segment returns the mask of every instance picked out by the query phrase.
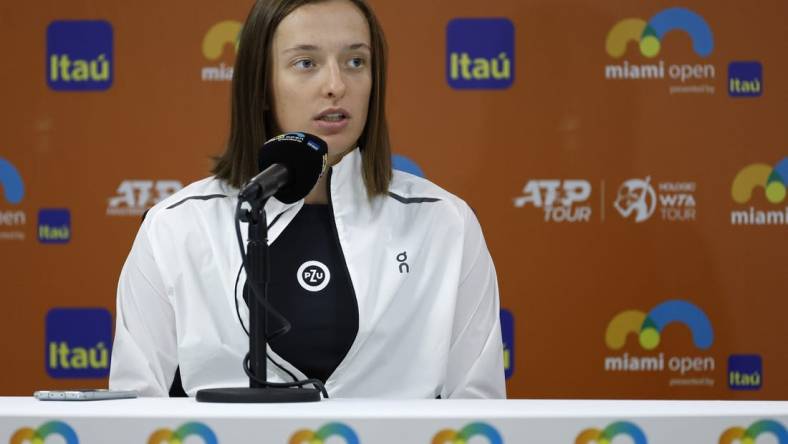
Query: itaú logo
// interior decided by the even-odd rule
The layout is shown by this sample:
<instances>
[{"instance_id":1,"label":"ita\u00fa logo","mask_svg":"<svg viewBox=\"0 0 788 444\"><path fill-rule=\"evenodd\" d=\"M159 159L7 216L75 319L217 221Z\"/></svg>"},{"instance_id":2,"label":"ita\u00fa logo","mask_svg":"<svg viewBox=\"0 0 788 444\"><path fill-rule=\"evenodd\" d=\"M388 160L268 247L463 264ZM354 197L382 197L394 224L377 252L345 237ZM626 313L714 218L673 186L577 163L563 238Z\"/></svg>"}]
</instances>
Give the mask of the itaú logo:
<instances>
[{"instance_id":1,"label":"ita\u00fa logo","mask_svg":"<svg viewBox=\"0 0 788 444\"><path fill-rule=\"evenodd\" d=\"M624 421L612 423L602 430L594 428L585 429L576 437L575 444L589 444L593 443L602 444L610 444L618 436L628 436L634 444L647 444L647 438L641 429L635 423Z\"/></svg>"},{"instance_id":2,"label":"ita\u00fa logo","mask_svg":"<svg viewBox=\"0 0 788 444\"><path fill-rule=\"evenodd\" d=\"M495 428L488 424L480 422L476 422L467 425L460 430L446 429L439 431L433 438L430 444L464 444L469 442L472 437L481 437L486 438L488 444L503 444L503 440L499 433Z\"/></svg>"},{"instance_id":3,"label":"ita\u00fa logo","mask_svg":"<svg viewBox=\"0 0 788 444\"><path fill-rule=\"evenodd\" d=\"M174 431L166 428L159 429L152 433L148 440L148 444L159 444L163 443L172 444L182 444L187 438L192 436L200 438L204 444L217 444L218 440L214 432L209 427L202 423L196 422L190 422L182 425ZM190 440L189 442L195 442Z\"/></svg>"},{"instance_id":4,"label":"ita\u00fa logo","mask_svg":"<svg viewBox=\"0 0 788 444\"><path fill-rule=\"evenodd\" d=\"M360 442L358 437L352 428L342 423L336 422L325 424L316 431L305 429L298 430L290 437L289 444L325 444L328 439L332 437L342 438L345 444L359 444ZM331 442L338 442L334 440Z\"/></svg>"},{"instance_id":5,"label":"ita\u00fa logo","mask_svg":"<svg viewBox=\"0 0 788 444\"><path fill-rule=\"evenodd\" d=\"M42 425L36 429L25 427L19 429L10 437L9 444L20 444L27 443L40 444L45 442L49 436L58 436L67 444L79 444L79 440L74 430L66 423L59 421L51 421Z\"/></svg>"},{"instance_id":6,"label":"ita\u00fa logo","mask_svg":"<svg viewBox=\"0 0 788 444\"><path fill-rule=\"evenodd\" d=\"M640 347L645 351L654 351L662 343L662 333L668 326L678 324L689 328L694 346L701 350L708 350L713 344L714 334L711 322L705 313L693 303L682 300L668 300L656 306L647 313L639 310L626 310L619 313L608 323L605 335L605 342L608 348L614 350L623 349L630 334L636 335ZM682 375L692 372L709 372L715 369L715 359L710 356L665 356L665 353L638 355L625 353L618 356L605 356L604 371L620 371L658 372L667 369L673 372L678 372ZM689 380L671 381L671 385L711 385L713 381L705 379L689 382Z\"/></svg>"},{"instance_id":7,"label":"ita\u00fa logo","mask_svg":"<svg viewBox=\"0 0 788 444\"><path fill-rule=\"evenodd\" d=\"M758 437L762 435L772 435L777 439L776 444L788 444L788 432L782 424L773 420L761 420L755 422L745 429L741 427L733 427L726 429L720 437L719 444L732 444L736 443L747 444L754 444L758 443Z\"/></svg>"},{"instance_id":8,"label":"ita\u00fa logo","mask_svg":"<svg viewBox=\"0 0 788 444\"><path fill-rule=\"evenodd\" d=\"M242 28L242 24L234 20L225 20L215 24L205 33L202 43L202 53L205 59L214 62L220 61L227 45L232 45L234 57L237 53L238 49L238 42ZM228 81L232 80L233 74L233 66L221 62L217 65L205 66L201 68L201 79L204 81Z\"/></svg>"}]
</instances>

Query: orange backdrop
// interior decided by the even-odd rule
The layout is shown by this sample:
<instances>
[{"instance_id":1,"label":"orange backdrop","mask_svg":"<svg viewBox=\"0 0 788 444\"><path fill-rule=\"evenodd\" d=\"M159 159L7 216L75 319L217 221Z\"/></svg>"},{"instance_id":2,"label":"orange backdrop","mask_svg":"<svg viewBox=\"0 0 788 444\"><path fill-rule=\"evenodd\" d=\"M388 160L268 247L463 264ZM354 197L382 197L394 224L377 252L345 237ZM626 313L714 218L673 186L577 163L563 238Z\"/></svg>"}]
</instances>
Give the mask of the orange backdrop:
<instances>
[{"instance_id":1,"label":"orange backdrop","mask_svg":"<svg viewBox=\"0 0 788 444\"><path fill-rule=\"evenodd\" d=\"M788 397L787 311L788 215L788 151L787 30L788 4L777 0L749 3L700 0L683 4L661 1L518 0L409 2L372 0L391 46L388 111L395 153L416 162L428 178L465 199L477 212L498 271L502 304L513 316L513 337L505 339L511 374L508 384L509 397L784 399ZM49 1L0 5L0 39L4 62L0 75L3 103L0 115L0 274L2 282L0 344L5 357L0 395L26 395L37 389L106 385L97 326L68 315L46 317L58 308L99 308L114 313L116 282L145 208L182 185L208 175L212 156L222 151L228 127L229 73L235 54L232 40L251 2Z\"/></svg>"}]
</instances>

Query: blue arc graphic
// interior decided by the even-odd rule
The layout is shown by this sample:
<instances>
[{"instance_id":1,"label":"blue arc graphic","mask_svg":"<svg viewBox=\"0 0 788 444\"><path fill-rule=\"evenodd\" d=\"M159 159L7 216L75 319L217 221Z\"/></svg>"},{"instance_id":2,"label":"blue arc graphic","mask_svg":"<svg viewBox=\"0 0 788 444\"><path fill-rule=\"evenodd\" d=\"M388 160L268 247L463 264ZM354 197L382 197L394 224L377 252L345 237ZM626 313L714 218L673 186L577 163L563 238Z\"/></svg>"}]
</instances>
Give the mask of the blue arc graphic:
<instances>
[{"instance_id":1,"label":"blue arc graphic","mask_svg":"<svg viewBox=\"0 0 788 444\"><path fill-rule=\"evenodd\" d=\"M650 19L648 24L654 31L658 39L661 41L664 35L673 30L682 30L688 33L692 40L693 48L696 53L702 57L710 55L713 50L714 45L712 32L706 21L699 15L685 8L671 8L660 12Z\"/></svg>"},{"instance_id":2,"label":"blue arc graphic","mask_svg":"<svg viewBox=\"0 0 788 444\"><path fill-rule=\"evenodd\" d=\"M688 326L692 334L693 342L699 349L708 349L712 344L714 339L714 335L711 323L705 313L693 304L682 300L669 300L653 308L647 316L654 324L658 331L662 332L666 325L673 322L678 322L683 323Z\"/></svg>"},{"instance_id":3,"label":"blue arc graphic","mask_svg":"<svg viewBox=\"0 0 788 444\"><path fill-rule=\"evenodd\" d=\"M2 186L6 200L12 204L17 204L21 202L24 196L24 185L21 177L16 168L11 163L0 157L0 183Z\"/></svg>"}]
</instances>

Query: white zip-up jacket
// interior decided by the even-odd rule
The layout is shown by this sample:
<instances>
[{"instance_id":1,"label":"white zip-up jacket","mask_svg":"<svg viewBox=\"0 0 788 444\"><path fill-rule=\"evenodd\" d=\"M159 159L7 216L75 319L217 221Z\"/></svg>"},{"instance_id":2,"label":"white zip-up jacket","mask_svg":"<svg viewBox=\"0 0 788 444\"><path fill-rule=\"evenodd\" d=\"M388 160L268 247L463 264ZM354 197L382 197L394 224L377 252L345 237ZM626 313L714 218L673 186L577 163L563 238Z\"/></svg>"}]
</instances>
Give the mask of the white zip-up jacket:
<instances>
[{"instance_id":1,"label":"white zip-up jacket","mask_svg":"<svg viewBox=\"0 0 788 444\"><path fill-rule=\"evenodd\" d=\"M361 154L356 148L329 171L329 198L338 240L358 303L358 331L352 346L325 384L330 397L421 398L505 398L505 391L498 289L495 270L475 215L464 201L422 178L395 170L388 195L368 200L361 174ZM203 388L249 386L241 364L250 344L236 316L236 296L244 325L248 325L248 311L242 299L243 273L236 293L235 284L241 261L234 226L234 215L238 190L213 177L195 182L154 206L144 220L121 273L117 295L116 327L109 383L111 389L134 389L144 396L166 396L179 366L184 391L191 396ZM265 205L269 225L269 244L275 241L304 203L284 204L272 198ZM290 382L292 378L269 362L267 377L270 382ZM269 356L301 379L304 375L268 348ZM241 228L246 241L246 223Z\"/></svg>"}]
</instances>

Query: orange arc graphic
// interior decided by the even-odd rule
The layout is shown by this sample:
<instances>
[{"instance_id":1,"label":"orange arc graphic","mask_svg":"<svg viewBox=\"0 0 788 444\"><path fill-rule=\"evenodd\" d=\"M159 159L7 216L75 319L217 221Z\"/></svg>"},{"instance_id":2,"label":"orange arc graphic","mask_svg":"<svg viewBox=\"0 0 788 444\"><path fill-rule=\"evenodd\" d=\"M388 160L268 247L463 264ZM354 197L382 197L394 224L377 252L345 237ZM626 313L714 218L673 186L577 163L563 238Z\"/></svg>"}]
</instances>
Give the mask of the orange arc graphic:
<instances>
[{"instance_id":1,"label":"orange arc graphic","mask_svg":"<svg viewBox=\"0 0 788 444\"><path fill-rule=\"evenodd\" d=\"M316 440L315 437L315 432L311 430L304 429L296 432L289 440L289 444L322 444L322 441Z\"/></svg>"},{"instance_id":2,"label":"orange arc graphic","mask_svg":"<svg viewBox=\"0 0 788 444\"><path fill-rule=\"evenodd\" d=\"M741 441L741 440L745 433L745 429L741 427L731 427L724 432L720 437L719 444L732 444L737 441Z\"/></svg>"},{"instance_id":3,"label":"orange arc graphic","mask_svg":"<svg viewBox=\"0 0 788 444\"><path fill-rule=\"evenodd\" d=\"M587 429L581 432L577 437L574 444L587 444L593 442L598 442L601 434L601 430L590 428L592 429Z\"/></svg>"},{"instance_id":4,"label":"orange arc graphic","mask_svg":"<svg viewBox=\"0 0 788 444\"><path fill-rule=\"evenodd\" d=\"M171 444L171 440L173 435L173 431L168 429L158 429L149 437L148 444L160 444L164 443L167 444Z\"/></svg>"},{"instance_id":5,"label":"orange arc graphic","mask_svg":"<svg viewBox=\"0 0 788 444\"><path fill-rule=\"evenodd\" d=\"M432 444L455 444L455 440L457 436L457 431L449 429L444 429L437 433L432 440Z\"/></svg>"},{"instance_id":6,"label":"orange arc graphic","mask_svg":"<svg viewBox=\"0 0 788 444\"><path fill-rule=\"evenodd\" d=\"M9 444L21 444L26 441L32 443L35 432L33 429L25 427L18 430L12 435L10 439Z\"/></svg>"}]
</instances>

